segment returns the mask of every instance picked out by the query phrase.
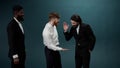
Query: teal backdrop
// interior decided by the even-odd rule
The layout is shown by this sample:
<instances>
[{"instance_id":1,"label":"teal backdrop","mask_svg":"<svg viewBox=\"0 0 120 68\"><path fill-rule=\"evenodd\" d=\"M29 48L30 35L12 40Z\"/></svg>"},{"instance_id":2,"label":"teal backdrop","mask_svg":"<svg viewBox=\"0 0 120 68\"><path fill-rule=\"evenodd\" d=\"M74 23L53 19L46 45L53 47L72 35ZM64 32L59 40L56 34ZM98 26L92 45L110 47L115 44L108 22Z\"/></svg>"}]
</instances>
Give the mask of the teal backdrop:
<instances>
[{"instance_id":1,"label":"teal backdrop","mask_svg":"<svg viewBox=\"0 0 120 68\"><path fill-rule=\"evenodd\" d=\"M48 14L53 11L57 12L59 13L61 17L60 22L58 27L57 27L59 35L60 46L63 47L70 49L69 51L61 52L61 59L63 68L75 68L74 54L75 46L75 42L73 37L69 42L66 42L63 34L63 30L62 25L65 20L69 25L70 23L70 17L74 14L79 14L81 17L84 23L90 24L93 30L96 37L96 44L94 49L92 53L91 54L91 59L90 68L120 68L120 0L0 0L0 68L10 68L10 61L7 55L8 55L8 44L6 28L8 23L9 23L12 18L12 8L15 4L19 4L23 6L24 8L25 17L25 21L23 23L24 28L25 32L25 36L26 40L25 39L27 57L26 62L26 68L46 68L46 64L44 51L44 47L42 37L42 32L45 25L48 21Z\"/></svg>"}]
</instances>

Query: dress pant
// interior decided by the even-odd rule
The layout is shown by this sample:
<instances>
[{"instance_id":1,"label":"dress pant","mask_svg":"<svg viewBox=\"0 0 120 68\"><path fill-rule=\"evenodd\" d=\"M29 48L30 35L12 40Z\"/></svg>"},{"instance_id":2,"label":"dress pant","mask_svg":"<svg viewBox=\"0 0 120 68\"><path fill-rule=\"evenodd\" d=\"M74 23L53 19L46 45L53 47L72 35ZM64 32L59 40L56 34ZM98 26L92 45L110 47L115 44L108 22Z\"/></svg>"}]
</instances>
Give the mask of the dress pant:
<instances>
[{"instance_id":1,"label":"dress pant","mask_svg":"<svg viewBox=\"0 0 120 68\"><path fill-rule=\"evenodd\" d=\"M47 65L47 68L62 68L61 59L61 57L59 51L55 51L51 50L46 47L45 48L45 53Z\"/></svg>"},{"instance_id":2,"label":"dress pant","mask_svg":"<svg viewBox=\"0 0 120 68\"><path fill-rule=\"evenodd\" d=\"M19 58L19 64L14 64L14 62L12 58L11 60L11 68L25 68L25 61L26 57L24 53L23 55L20 55Z\"/></svg>"},{"instance_id":3,"label":"dress pant","mask_svg":"<svg viewBox=\"0 0 120 68\"><path fill-rule=\"evenodd\" d=\"M76 52L75 59L76 68L83 68L81 67L85 68L89 68L90 64L90 53L88 52L86 53L81 53L83 54L77 53Z\"/></svg>"}]
</instances>

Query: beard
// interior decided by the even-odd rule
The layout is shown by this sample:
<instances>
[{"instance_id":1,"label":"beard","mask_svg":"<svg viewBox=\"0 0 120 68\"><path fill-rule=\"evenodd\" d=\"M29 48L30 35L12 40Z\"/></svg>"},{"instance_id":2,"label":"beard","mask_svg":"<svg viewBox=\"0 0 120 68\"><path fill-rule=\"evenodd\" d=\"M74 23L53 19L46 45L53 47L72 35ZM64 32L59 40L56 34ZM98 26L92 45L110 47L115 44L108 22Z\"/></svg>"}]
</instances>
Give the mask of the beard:
<instances>
[{"instance_id":1,"label":"beard","mask_svg":"<svg viewBox=\"0 0 120 68\"><path fill-rule=\"evenodd\" d=\"M55 21L54 24L57 28L58 25L58 21L57 24Z\"/></svg>"},{"instance_id":2,"label":"beard","mask_svg":"<svg viewBox=\"0 0 120 68\"><path fill-rule=\"evenodd\" d=\"M71 26L75 29L79 26L77 25L76 25Z\"/></svg>"},{"instance_id":3,"label":"beard","mask_svg":"<svg viewBox=\"0 0 120 68\"><path fill-rule=\"evenodd\" d=\"M17 17L18 21L24 21L24 20L23 16L19 16Z\"/></svg>"}]
</instances>

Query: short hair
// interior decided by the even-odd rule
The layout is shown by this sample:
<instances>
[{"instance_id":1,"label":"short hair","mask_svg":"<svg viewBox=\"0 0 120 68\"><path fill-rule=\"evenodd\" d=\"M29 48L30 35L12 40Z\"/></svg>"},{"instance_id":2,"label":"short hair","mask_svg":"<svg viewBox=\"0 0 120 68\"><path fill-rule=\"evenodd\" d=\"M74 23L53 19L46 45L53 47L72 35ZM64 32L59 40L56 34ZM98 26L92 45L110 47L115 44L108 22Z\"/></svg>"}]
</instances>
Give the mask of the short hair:
<instances>
[{"instance_id":1,"label":"short hair","mask_svg":"<svg viewBox=\"0 0 120 68\"><path fill-rule=\"evenodd\" d=\"M13 6L13 13L15 11L19 11L23 9L24 8L20 5L17 5Z\"/></svg>"},{"instance_id":2,"label":"short hair","mask_svg":"<svg viewBox=\"0 0 120 68\"><path fill-rule=\"evenodd\" d=\"M78 22L80 25L82 22L82 21L79 15L75 14L71 16L71 20Z\"/></svg>"},{"instance_id":3,"label":"short hair","mask_svg":"<svg viewBox=\"0 0 120 68\"><path fill-rule=\"evenodd\" d=\"M54 18L58 18L59 19L60 18L59 14L55 12L51 12L50 14L49 12L49 19Z\"/></svg>"}]
</instances>

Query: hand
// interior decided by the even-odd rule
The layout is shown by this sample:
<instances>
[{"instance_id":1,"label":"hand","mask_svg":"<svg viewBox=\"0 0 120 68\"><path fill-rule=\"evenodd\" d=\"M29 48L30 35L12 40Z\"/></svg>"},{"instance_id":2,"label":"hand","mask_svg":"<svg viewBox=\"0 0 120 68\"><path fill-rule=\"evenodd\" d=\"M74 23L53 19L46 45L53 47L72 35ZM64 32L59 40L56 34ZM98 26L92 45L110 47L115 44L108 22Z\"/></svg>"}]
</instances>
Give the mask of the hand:
<instances>
[{"instance_id":1,"label":"hand","mask_svg":"<svg viewBox=\"0 0 120 68\"><path fill-rule=\"evenodd\" d=\"M66 51L70 49L68 49L64 48L60 51Z\"/></svg>"},{"instance_id":2,"label":"hand","mask_svg":"<svg viewBox=\"0 0 120 68\"><path fill-rule=\"evenodd\" d=\"M69 26L65 21L63 24L63 28L65 32L68 30Z\"/></svg>"},{"instance_id":3,"label":"hand","mask_svg":"<svg viewBox=\"0 0 120 68\"><path fill-rule=\"evenodd\" d=\"M19 58L14 58L13 61L14 59L14 64L19 64Z\"/></svg>"}]
</instances>

